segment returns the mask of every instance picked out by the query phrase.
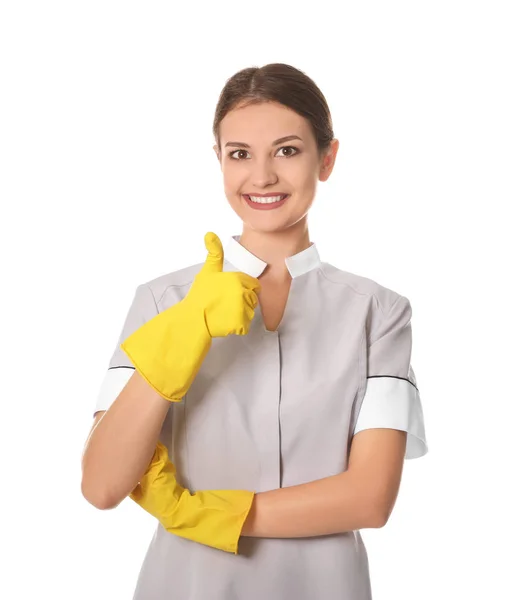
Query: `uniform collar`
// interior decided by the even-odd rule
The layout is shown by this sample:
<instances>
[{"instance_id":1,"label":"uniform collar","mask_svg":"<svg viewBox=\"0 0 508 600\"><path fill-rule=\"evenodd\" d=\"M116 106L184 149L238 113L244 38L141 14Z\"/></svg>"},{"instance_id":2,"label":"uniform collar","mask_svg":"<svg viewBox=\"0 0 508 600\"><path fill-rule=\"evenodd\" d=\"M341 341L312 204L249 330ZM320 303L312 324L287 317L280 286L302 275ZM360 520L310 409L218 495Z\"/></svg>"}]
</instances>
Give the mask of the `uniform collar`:
<instances>
[{"instance_id":1,"label":"uniform collar","mask_svg":"<svg viewBox=\"0 0 508 600\"><path fill-rule=\"evenodd\" d=\"M240 235L235 235L230 237L224 249L224 258L238 270L246 273L252 277L258 278L266 268L267 263L260 259L239 243ZM296 254L285 259L286 265L290 274L293 279L310 271L322 264L316 246L313 242L308 248Z\"/></svg>"}]
</instances>

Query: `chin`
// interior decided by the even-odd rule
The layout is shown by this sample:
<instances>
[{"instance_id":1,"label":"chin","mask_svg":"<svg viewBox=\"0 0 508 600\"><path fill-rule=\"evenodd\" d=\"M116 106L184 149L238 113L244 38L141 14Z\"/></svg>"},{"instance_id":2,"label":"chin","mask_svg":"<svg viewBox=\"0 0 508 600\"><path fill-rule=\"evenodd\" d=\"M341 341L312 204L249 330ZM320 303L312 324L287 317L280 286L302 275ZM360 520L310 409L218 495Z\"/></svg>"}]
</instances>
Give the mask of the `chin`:
<instances>
[{"instance_id":1,"label":"chin","mask_svg":"<svg viewBox=\"0 0 508 600\"><path fill-rule=\"evenodd\" d=\"M295 219L287 220L275 219L271 222L263 222L260 220L243 218L239 215L242 220L244 226L250 230L262 233L274 233L286 231L298 223L301 219L293 220Z\"/></svg>"}]
</instances>

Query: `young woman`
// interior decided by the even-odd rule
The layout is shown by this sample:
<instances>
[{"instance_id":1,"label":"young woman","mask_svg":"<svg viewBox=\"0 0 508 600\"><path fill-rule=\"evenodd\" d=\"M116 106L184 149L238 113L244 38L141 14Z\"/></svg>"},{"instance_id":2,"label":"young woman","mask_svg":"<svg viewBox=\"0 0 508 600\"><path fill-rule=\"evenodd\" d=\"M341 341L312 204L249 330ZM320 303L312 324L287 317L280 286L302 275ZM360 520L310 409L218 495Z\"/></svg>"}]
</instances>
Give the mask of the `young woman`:
<instances>
[{"instance_id":1,"label":"young woman","mask_svg":"<svg viewBox=\"0 0 508 600\"><path fill-rule=\"evenodd\" d=\"M211 231L204 237L207 253L205 261L139 285L97 400L95 421L83 454L83 495L98 508L112 508L129 496L160 521L141 569L135 599L235 600L284 599L300 600L371 599L368 560L360 529L382 527L388 520L398 492L404 459L420 457L427 452L422 410L415 376L411 366L411 306L408 299L370 279L342 270L320 260L316 244L310 241L307 216L315 198L318 181L326 181L331 174L338 149L326 100L313 81L298 69L280 63L242 70L228 80L219 99L214 124L215 150L223 174L226 197L243 224L242 234L231 237L225 246Z\"/></svg>"}]
</instances>

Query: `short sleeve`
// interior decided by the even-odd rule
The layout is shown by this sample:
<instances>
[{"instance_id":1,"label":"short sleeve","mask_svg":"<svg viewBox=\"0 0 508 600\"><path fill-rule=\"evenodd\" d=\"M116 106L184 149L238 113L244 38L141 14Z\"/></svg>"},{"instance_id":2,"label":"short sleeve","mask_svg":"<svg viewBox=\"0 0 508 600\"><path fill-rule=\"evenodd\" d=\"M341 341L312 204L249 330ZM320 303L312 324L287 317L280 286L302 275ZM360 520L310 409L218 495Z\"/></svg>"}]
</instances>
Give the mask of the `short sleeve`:
<instances>
[{"instance_id":1,"label":"short sleeve","mask_svg":"<svg viewBox=\"0 0 508 600\"><path fill-rule=\"evenodd\" d=\"M157 306L152 291L146 283L137 287L134 298L128 311L118 341L110 359L109 366L101 385L96 401L94 413L108 410L134 372L134 366L120 346L124 340L145 323L150 320L158 314Z\"/></svg>"},{"instance_id":2,"label":"short sleeve","mask_svg":"<svg viewBox=\"0 0 508 600\"><path fill-rule=\"evenodd\" d=\"M403 296L398 296L382 321L374 338L368 345L367 354L367 376L365 393L358 416L353 435L363 430L371 428L390 428L408 432L405 459L421 457L428 452L421 401L414 371L411 365L412 337L411 319L412 309L409 300Z\"/></svg>"}]
</instances>

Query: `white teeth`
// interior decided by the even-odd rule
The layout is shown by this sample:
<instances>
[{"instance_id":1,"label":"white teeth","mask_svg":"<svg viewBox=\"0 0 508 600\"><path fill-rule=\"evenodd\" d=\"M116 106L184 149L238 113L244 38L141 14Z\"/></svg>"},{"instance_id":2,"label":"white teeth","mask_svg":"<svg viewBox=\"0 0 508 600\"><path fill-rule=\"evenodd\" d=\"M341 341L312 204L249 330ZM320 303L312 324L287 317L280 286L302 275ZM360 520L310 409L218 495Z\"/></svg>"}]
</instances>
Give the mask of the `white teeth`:
<instances>
[{"instance_id":1,"label":"white teeth","mask_svg":"<svg viewBox=\"0 0 508 600\"><path fill-rule=\"evenodd\" d=\"M248 196L250 200L256 203L261 203L266 204L273 203L279 201L286 196L284 195L279 195L281 196L262 197Z\"/></svg>"}]
</instances>

